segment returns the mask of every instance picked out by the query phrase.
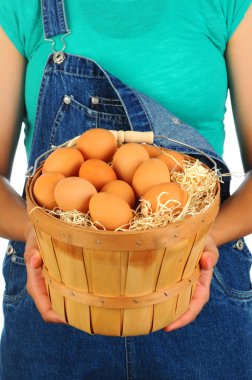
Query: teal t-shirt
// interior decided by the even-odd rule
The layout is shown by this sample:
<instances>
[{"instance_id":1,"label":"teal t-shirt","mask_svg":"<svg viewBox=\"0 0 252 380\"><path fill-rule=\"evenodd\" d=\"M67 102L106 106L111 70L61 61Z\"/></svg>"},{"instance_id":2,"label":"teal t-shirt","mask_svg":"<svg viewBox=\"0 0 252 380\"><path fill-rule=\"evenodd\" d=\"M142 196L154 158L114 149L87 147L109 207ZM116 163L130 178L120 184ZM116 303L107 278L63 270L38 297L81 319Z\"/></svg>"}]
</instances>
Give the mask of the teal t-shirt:
<instances>
[{"instance_id":1,"label":"teal t-shirt","mask_svg":"<svg viewBox=\"0 0 252 380\"><path fill-rule=\"evenodd\" d=\"M96 61L108 71L117 76L126 84L153 98L181 119L194 127L205 136L218 153L222 154L225 135L224 118L228 85L225 58L226 44L244 16L252 0L95 0L65 0L65 8L71 33L66 39L66 52L78 55L83 55ZM29 155L35 121L38 96L43 70L51 50L51 42L44 40L40 4L40 0L0 0L0 24L18 50L28 60L25 85L25 100L27 112L25 120L26 148ZM61 47L59 40L55 45Z\"/></svg>"}]
</instances>

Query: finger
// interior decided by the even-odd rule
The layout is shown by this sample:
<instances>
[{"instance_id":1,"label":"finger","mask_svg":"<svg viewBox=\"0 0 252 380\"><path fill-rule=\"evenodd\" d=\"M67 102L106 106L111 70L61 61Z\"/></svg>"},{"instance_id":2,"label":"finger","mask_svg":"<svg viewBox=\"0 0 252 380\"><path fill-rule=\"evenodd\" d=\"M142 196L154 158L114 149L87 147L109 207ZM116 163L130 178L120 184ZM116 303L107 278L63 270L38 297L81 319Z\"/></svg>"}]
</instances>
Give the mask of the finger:
<instances>
[{"instance_id":1,"label":"finger","mask_svg":"<svg viewBox=\"0 0 252 380\"><path fill-rule=\"evenodd\" d=\"M207 302L209 298L209 290L212 277L212 269L208 270L201 269L201 274L196 287L194 295L190 303L188 310L178 319L166 327L165 326L164 331L169 332L182 327L192 322L197 316L201 311L203 307Z\"/></svg>"},{"instance_id":2,"label":"finger","mask_svg":"<svg viewBox=\"0 0 252 380\"><path fill-rule=\"evenodd\" d=\"M37 269L42 266L42 258L38 251L36 251L30 258L30 265L33 267L31 268Z\"/></svg>"},{"instance_id":3,"label":"finger","mask_svg":"<svg viewBox=\"0 0 252 380\"><path fill-rule=\"evenodd\" d=\"M28 293L30 294L34 301L36 306L45 322L60 323L65 323L65 321L55 313L52 309L50 301L48 296L44 279L42 276L42 272L41 268L35 269L28 264L27 267L27 272L29 280L28 282L27 289Z\"/></svg>"},{"instance_id":4,"label":"finger","mask_svg":"<svg viewBox=\"0 0 252 380\"><path fill-rule=\"evenodd\" d=\"M207 269L213 268L217 263L219 256L218 248L212 238L209 236L206 241L205 245L200 262L202 268Z\"/></svg>"},{"instance_id":5,"label":"finger","mask_svg":"<svg viewBox=\"0 0 252 380\"><path fill-rule=\"evenodd\" d=\"M24 256L26 263L30 265L34 268L37 269L37 268L41 267L42 263L42 258L38 250L39 249L29 249L25 251Z\"/></svg>"},{"instance_id":6,"label":"finger","mask_svg":"<svg viewBox=\"0 0 252 380\"><path fill-rule=\"evenodd\" d=\"M200 262L201 268L205 269L206 270L213 268L217 263L218 259L218 254L213 252L204 252L201 257Z\"/></svg>"}]
</instances>

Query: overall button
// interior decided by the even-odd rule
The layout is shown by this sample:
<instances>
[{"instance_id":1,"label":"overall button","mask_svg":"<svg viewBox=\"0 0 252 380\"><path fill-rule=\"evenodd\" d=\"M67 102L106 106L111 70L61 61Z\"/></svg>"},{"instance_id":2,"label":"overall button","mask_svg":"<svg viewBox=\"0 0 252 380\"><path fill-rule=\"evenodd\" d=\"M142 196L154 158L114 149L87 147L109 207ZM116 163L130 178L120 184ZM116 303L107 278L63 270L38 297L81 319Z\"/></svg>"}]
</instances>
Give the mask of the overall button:
<instances>
[{"instance_id":1,"label":"overall button","mask_svg":"<svg viewBox=\"0 0 252 380\"><path fill-rule=\"evenodd\" d=\"M8 245L7 249L6 254L9 256L16 252L12 245Z\"/></svg>"},{"instance_id":2,"label":"overall button","mask_svg":"<svg viewBox=\"0 0 252 380\"><path fill-rule=\"evenodd\" d=\"M91 99L91 103L95 105L99 104L99 97L97 96L92 96Z\"/></svg>"},{"instance_id":3,"label":"overall button","mask_svg":"<svg viewBox=\"0 0 252 380\"><path fill-rule=\"evenodd\" d=\"M71 97L67 95L65 95L63 101L64 99L64 103L66 104L70 104L71 102Z\"/></svg>"},{"instance_id":4,"label":"overall button","mask_svg":"<svg viewBox=\"0 0 252 380\"><path fill-rule=\"evenodd\" d=\"M238 251L242 251L244 247L244 243L242 239L239 239L233 246L233 248L237 249Z\"/></svg>"},{"instance_id":5,"label":"overall button","mask_svg":"<svg viewBox=\"0 0 252 380\"><path fill-rule=\"evenodd\" d=\"M55 52L53 55L53 60L56 64L60 64L65 60L65 56L63 52L59 51L61 52Z\"/></svg>"},{"instance_id":6,"label":"overall button","mask_svg":"<svg viewBox=\"0 0 252 380\"><path fill-rule=\"evenodd\" d=\"M181 121L176 117L172 117L171 119L174 124L181 124Z\"/></svg>"}]
</instances>

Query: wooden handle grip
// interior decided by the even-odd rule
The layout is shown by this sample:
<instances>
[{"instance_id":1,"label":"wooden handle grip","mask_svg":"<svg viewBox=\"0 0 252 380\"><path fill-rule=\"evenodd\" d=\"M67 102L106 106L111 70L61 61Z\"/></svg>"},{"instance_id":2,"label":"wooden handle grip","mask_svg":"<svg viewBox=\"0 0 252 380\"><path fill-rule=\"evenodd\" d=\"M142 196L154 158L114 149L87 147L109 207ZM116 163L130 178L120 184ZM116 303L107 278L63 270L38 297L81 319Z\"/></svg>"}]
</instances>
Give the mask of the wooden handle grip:
<instances>
[{"instance_id":1,"label":"wooden handle grip","mask_svg":"<svg viewBox=\"0 0 252 380\"><path fill-rule=\"evenodd\" d=\"M118 131L114 130L110 130L110 131L114 136L119 143L127 143L131 142L140 143L144 143L153 144L154 140L154 136L153 132L149 132L129 131L121 131L123 130Z\"/></svg>"},{"instance_id":2,"label":"wooden handle grip","mask_svg":"<svg viewBox=\"0 0 252 380\"><path fill-rule=\"evenodd\" d=\"M127 143L131 142L140 143L144 143L153 144L154 140L154 133L150 131L148 132L131 131L127 131L119 130L120 131L114 130L109 130L114 136L118 143ZM80 136L77 136L71 140L68 141L66 146L69 147L76 145L76 142Z\"/></svg>"}]
</instances>

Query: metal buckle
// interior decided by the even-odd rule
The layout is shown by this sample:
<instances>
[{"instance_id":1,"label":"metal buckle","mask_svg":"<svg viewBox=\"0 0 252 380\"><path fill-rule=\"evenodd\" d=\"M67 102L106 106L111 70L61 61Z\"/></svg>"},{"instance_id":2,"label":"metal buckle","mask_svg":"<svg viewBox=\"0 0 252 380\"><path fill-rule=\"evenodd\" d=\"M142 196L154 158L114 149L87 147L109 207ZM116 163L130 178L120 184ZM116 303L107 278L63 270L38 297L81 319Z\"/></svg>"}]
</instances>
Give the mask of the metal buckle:
<instances>
[{"instance_id":1,"label":"metal buckle","mask_svg":"<svg viewBox=\"0 0 252 380\"><path fill-rule=\"evenodd\" d=\"M65 54L62 52L65 50L66 46L65 38L70 34L71 34L71 31L69 31L69 32L61 36L60 39L63 45L61 49L57 51L56 51L54 47L56 43L56 42L53 38L49 39L45 39L48 41L52 42L51 48L53 53L53 61L58 64L60 64L64 61L65 57Z\"/></svg>"},{"instance_id":2,"label":"metal buckle","mask_svg":"<svg viewBox=\"0 0 252 380\"><path fill-rule=\"evenodd\" d=\"M53 61L58 64L60 64L64 61L65 57L65 54L61 51L57 52L56 51L53 55Z\"/></svg>"},{"instance_id":3,"label":"metal buckle","mask_svg":"<svg viewBox=\"0 0 252 380\"><path fill-rule=\"evenodd\" d=\"M244 247L244 243L242 239L238 239L234 245L233 244L233 248L234 248L239 251L242 251Z\"/></svg>"}]
</instances>

